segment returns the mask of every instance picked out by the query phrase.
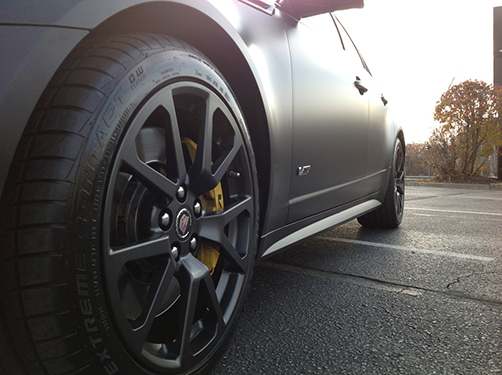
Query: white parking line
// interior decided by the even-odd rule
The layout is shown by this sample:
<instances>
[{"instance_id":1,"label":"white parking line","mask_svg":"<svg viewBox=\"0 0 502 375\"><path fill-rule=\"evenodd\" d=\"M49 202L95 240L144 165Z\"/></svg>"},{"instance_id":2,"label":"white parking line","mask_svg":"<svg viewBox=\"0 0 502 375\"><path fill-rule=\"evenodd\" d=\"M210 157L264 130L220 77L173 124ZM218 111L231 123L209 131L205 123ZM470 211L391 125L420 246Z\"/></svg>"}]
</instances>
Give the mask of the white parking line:
<instances>
[{"instance_id":1,"label":"white parking line","mask_svg":"<svg viewBox=\"0 0 502 375\"><path fill-rule=\"evenodd\" d=\"M341 242L360 245L377 247L380 248L396 250L412 252L413 253L418 253L434 255L439 256L450 257L488 262L495 260L489 257L478 256L469 254L464 254L452 252L439 251L423 249L380 243L357 240L341 238L337 238L325 236L319 236L315 239L325 240L333 242Z\"/></svg>"},{"instance_id":2,"label":"white parking line","mask_svg":"<svg viewBox=\"0 0 502 375\"><path fill-rule=\"evenodd\" d=\"M502 216L502 214L500 213L479 212L473 211L466 211L450 210L432 209L424 208L406 207L406 210L414 210L429 211L434 212L453 213L470 214L477 215L498 216Z\"/></svg>"}]
</instances>

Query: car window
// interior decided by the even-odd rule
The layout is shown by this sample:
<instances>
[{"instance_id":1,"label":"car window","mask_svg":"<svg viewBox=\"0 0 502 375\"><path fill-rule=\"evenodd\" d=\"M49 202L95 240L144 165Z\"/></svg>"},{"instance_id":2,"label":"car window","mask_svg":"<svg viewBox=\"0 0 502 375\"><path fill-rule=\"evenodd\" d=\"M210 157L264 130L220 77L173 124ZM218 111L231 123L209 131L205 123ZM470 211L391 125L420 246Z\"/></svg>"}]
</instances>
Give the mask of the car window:
<instances>
[{"instance_id":1,"label":"car window","mask_svg":"<svg viewBox=\"0 0 502 375\"><path fill-rule=\"evenodd\" d=\"M301 22L313 30L329 37L333 40L334 46L336 48L344 49L343 45L343 41L339 31L337 29L332 17L328 14L322 14L313 16L302 19Z\"/></svg>"},{"instance_id":2,"label":"car window","mask_svg":"<svg viewBox=\"0 0 502 375\"><path fill-rule=\"evenodd\" d=\"M343 47L349 57L354 63L358 63L362 64L365 69L371 74L369 69L361 54L353 42L346 30L336 17L331 13L331 18L334 23L339 34L340 39Z\"/></svg>"},{"instance_id":3,"label":"car window","mask_svg":"<svg viewBox=\"0 0 502 375\"><path fill-rule=\"evenodd\" d=\"M264 11L271 14L273 13L275 6L275 1L273 0L239 0L242 2Z\"/></svg>"}]
</instances>

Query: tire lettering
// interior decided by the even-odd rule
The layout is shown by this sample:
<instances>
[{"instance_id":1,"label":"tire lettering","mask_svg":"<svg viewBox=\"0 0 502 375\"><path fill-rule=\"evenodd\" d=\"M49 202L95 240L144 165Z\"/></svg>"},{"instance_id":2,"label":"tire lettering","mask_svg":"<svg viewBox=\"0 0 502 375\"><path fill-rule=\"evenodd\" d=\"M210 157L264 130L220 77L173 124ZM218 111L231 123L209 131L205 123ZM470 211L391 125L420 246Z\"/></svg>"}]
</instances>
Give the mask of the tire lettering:
<instances>
[{"instance_id":1,"label":"tire lettering","mask_svg":"<svg viewBox=\"0 0 502 375\"><path fill-rule=\"evenodd\" d=\"M98 279L98 273L97 271L93 271L93 283L94 293L97 297L98 296L101 294L100 289L100 285Z\"/></svg>"},{"instance_id":2,"label":"tire lettering","mask_svg":"<svg viewBox=\"0 0 502 375\"><path fill-rule=\"evenodd\" d=\"M97 225L96 227L97 222L96 219L93 219L93 224L91 228L90 239L92 240L96 240L97 238Z\"/></svg>"},{"instance_id":3,"label":"tire lettering","mask_svg":"<svg viewBox=\"0 0 502 375\"><path fill-rule=\"evenodd\" d=\"M85 218L79 217L76 219L77 237L77 238L81 239L85 239L87 236L88 222ZM83 200L90 200L90 195L87 195L82 192L85 190L81 190L79 197ZM87 206L87 203L81 203L81 207L83 205Z\"/></svg>"},{"instance_id":4,"label":"tire lettering","mask_svg":"<svg viewBox=\"0 0 502 375\"><path fill-rule=\"evenodd\" d=\"M102 353L98 352L96 354L99 358L101 363L102 363L106 360L110 360L111 358L108 354L108 352L106 348L101 352Z\"/></svg>"},{"instance_id":5,"label":"tire lettering","mask_svg":"<svg viewBox=\"0 0 502 375\"><path fill-rule=\"evenodd\" d=\"M76 270L80 272L85 272L86 268L86 258L84 254L77 253L75 257L76 258L75 261Z\"/></svg>"},{"instance_id":6,"label":"tire lettering","mask_svg":"<svg viewBox=\"0 0 502 375\"><path fill-rule=\"evenodd\" d=\"M92 313L92 308L91 303L89 299L82 299L78 302L80 302L81 311L83 315L91 315Z\"/></svg>"},{"instance_id":7,"label":"tire lettering","mask_svg":"<svg viewBox=\"0 0 502 375\"><path fill-rule=\"evenodd\" d=\"M106 370L107 374L112 375L118 372L119 369L118 368L116 364L113 361L109 364L104 366L105 370Z\"/></svg>"},{"instance_id":8,"label":"tire lettering","mask_svg":"<svg viewBox=\"0 0 502 375\"><path fill-rule=\"evenodd\" d=\"M94 337L92 334L99 332L95 317L90 317L83 320L84 325L86 332L90 335L88 336L91 346L96 350L95 352L103 366L105 370L108 374L114 374L118 372L118 367L109 355L106 347L97 347L104 341L100 336ZM88 298L82 298L79 300L80 310L83 316L92 316L94 312L92 308L92 301ZM85 286L84 294L89 295L87 290L88 286L86 275L77 275L77 285ZM103 308L100 308L99 316L104 316L104 312ZM109 327L105 319L105 330L108 331ZM81 262L85 267L85 262Z\"/></svg>"},{"instance_id":9,"label":"tire lettering","mask_svg":"<svg viewBox=\"0 0 502 375\"><path fill-rule=\"evenodd\" d=\"M87 332L89 333L98 331L98 327L94 326L96 320L93 318L89 318L84 320L84 324ZM103 340L99 339L99 343L100 342ZM91 309L91 313L92 315L92 311ZM94 347L95 349L95 346Z\"/></svg>"},{"instance_id":10,"label":"tire lettering","mask_svg":"<svg viewBox=\"0 0 502 375\"><path fill-rule=\"evenodd\" d=\"M79 296L89 296L89 289L87 281L87 278L85 274L77 274L76 276L77 290Z\"/></svg>"},{"instance_id":11,"label":"tire lettering","mask_svg":"<svg viewBox=\"0 0 502 375\"><path fill-rule=\"evenodd\" d=\"M106 332L110 331L110 327L108 323L104 309L101 305L98 309L99 311L99 315L101 323Z\"/></svg>"},{"instance_id":12,"label":"tire lettering","mask_svg":"<svg viewBox=\"0 0 502 375\"><path fill-rule=\"evenodd\" d=\"M129 75L129 82L132 84L140 77L144 74L144 70L143 66L139 66L134 72Z\"/></svg>"},{"instance_id":13,"label":"tire lettering","mask_svg":"<svg viewBox=\"0 0 502 375\"><path fill-rule=\"evenodd\" d=\"M139 66L129 77L129 81L131 85L131 89L134 90L146 79L146 75L142 66Z\"/></svg>"},{"instance_id":14,"label":"tire lettering","mask_svg":"<svg viewBox=\"0 0 502 375\"><path fill-rule=\"evenodd\" d=\"M100 130L97 133L99 134L97 138L98 138L100 149L103 145L102 141L104 140L108 133L106 131Z\"/></svg>"},{"instance_id":15,"label":"tire lettering","mask_svg":"<svg viewBox=\"0 0 502 375\"><path fill-rule=\"evenodd\" d=\"M100 337L94 338L91 336L89 336L89 339L93 348L95 349L97 348L97 344L102 343L103 341Z\"/></svg>"},{"instance_id":16,"label":"tire lettering","mask_svg":"<svg viewBox=\"0 0 502 375\"><path fill-rule=\"evenodd\" d=\"M143 66L138 66L125 81L110 98L103 108L102 117L95 120L95 128L88 142L87 154L83 157L78 183L80 189L76 192L75 217L76 244L74 252L74 281L76 288L76 306L79 317L79 329L92 361L105 372L112 375L120 372L119 368L113 359L115 353L108 350L110 344L108 337L111 327L107 319L107 311L98 301L103 294L101 290L103 280L99 271L101 250L100 237L100 213L109 165L115 149L116 144L133 108L131 104L125 105L125 96L129 95L128 82L138 88L147 77Z\"/></svg>"},{"instance_id":17,"label":"tire lettering","mask_svg":"<svg viewBox=\"0 0 502 375\"><path fill-rule=\"evenodd\" d=\"M111 125L109 124L113 121L112 119L114 118L116 110L114 103L110 103L107 108L103 117L104 122L109 126Z\"/></svg>"}]
</instances>

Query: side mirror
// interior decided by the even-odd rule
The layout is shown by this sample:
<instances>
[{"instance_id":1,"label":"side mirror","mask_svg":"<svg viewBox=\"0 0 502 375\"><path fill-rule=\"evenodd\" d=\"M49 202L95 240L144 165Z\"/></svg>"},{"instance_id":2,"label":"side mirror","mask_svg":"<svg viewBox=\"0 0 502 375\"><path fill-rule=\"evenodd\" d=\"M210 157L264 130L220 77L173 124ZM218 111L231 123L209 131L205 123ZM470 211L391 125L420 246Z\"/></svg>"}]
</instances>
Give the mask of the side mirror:
<instances>
[{"instance_id":1,"label":"side mirror","mask_svg":"<svg viewBox=\"0 0 502 375\"><path fill-rule=\"evenodd\" d=\"M285 10L293 16L298 19L335 11L356 8L364 8L364 0L282 0L281 5Z\"/></svg>"}]
</instances>

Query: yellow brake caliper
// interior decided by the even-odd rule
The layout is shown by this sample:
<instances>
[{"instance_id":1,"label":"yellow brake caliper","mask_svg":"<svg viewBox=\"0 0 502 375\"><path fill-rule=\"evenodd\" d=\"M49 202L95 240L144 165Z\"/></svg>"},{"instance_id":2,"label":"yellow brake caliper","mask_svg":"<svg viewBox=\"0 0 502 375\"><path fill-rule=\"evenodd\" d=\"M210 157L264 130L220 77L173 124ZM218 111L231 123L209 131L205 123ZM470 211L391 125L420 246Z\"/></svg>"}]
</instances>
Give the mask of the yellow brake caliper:
<instances>
[{"instance_id":1,"label":"yellow brake caliper","mask_svg":"<svg viewBox=\"0 0 502 375\"><path fill-rule=\"evenodd\" d=\"M220 182L214 189L206 193L202 197L204 211L208 213L215 212L224 208L223 192ZM214 271L219 258L219 251L217 247L204 243L202 243L197 253L197 257L209 270L212 275ZM187 148L192 162L193 163L195 159L197 144L188 138L183 138L182 141Z\"/></svg>"}]
</instances>

